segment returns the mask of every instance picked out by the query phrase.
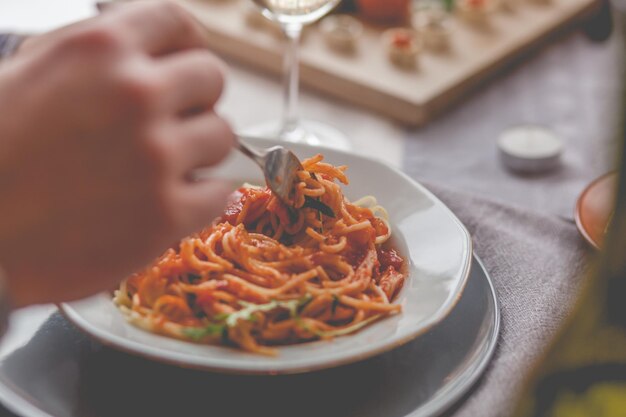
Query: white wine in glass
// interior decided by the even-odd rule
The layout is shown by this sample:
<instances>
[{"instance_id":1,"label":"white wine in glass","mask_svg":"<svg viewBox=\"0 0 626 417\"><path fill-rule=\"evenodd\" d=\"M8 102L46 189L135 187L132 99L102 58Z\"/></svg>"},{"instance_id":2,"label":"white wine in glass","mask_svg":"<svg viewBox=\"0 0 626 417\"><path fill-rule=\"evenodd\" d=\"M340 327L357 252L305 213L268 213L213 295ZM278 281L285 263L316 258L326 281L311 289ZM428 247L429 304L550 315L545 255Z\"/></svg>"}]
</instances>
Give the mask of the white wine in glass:
<instances>
[{"instance_id":1,"label":"white wine in glass","mask_svg":"<svg viewBox=\"0 0 626 417\"><path fill-rule=\"evenodd\" d=\"M312 23L324 16L338 4L340 0L252 0L261 10L263 15L282 24L295 24L304 25Z\"/></svg>"},{"instance_id":2,"label":"white wine in glass","mask_svg":"<svg viewBox=\"0 0 626 417\"><path fill-rule=\"evenodd\" d=\"M278 137L283 140L293 142L344 149L350 149L350 144L346 136L333 127L318 122L306 121L301 121L298 114L299 78L299 45L303 26L315 22L328 13L338 4L341 0L252 0L260 9L262 14L267 18L278 23L288 40L289 44L284 63L284 108L282 120L278 122L271 122L245 130L247 134L264 137Z\"/></svg>"}]
</instances>

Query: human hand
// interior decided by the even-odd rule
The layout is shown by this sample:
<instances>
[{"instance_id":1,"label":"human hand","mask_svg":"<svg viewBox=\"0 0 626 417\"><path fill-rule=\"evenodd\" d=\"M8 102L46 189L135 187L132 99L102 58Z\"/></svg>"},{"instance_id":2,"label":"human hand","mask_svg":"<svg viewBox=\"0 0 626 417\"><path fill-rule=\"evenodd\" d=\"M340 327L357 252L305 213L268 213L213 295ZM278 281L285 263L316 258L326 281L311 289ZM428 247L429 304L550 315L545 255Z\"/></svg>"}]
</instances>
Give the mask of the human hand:
<instances>
[{"instance_id":1,"label":"human hand","mask_svg":"<svg viewBox=\"0 0 626 417\"><path fill-rule=\"evenodd\" d=\"M209 223L222 209L228 190L226 185L215 180L193 182L189 174L194 168L214 165L223 159L232 147L233 135L229 125L212 110L223 87L222 63L206 50L206 35L200 24L178 6L161 1L134 3L113 9L100 16L33 39L0 68L0 251L0 264L6 271L9 290L16 305L62 301L82 297L110 286L146 264L174 241Z\"/></svg>"}]
</instances>

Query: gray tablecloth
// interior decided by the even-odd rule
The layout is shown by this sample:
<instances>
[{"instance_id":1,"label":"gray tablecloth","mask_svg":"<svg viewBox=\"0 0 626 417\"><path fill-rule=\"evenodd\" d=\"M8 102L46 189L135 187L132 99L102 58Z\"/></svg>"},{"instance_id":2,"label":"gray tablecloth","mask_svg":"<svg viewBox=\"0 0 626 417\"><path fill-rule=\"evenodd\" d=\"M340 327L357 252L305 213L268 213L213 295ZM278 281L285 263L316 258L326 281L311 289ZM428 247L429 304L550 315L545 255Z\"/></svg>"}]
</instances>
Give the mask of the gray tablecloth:
<instances>
[{"instance_id":1,"label":"gray tablecloth","mask_svg":"<svg viewBox=\"0 0 626 417\"><path fill-rule=\"evenodd\" d=\"M613 155L623 82L623 44L619 35L604 44L593 44L577 32L553 44L521 66L508 72L438 121L417 132L407 132L404 169L416 179L432 181L431 187L456 213L471 231L477 252L492 276L501 302L502 329L496 354L481 382L447 415L458 417L508 416L527 374L572 307L589 259L589 250L571 221L577 197L588 183L614 166ZM497 136L508 127L527 123L540 124L551 128L564 139L566 148L560 168L548 174L526 177L512 174L499 162L496 144Z\"/></svg>"},{"instance_id":2,"label":"gray tablecloth","mask_svg":"<svg viewBox=\"0 0 626 417\"><path fill-rule=\"evenodd\" d=\"M556 42L521 66L507 73L444 117L422 130L407 133L404 169L414 177L470 193L466 195L432 185L437 194L452 208L471 231L477 252L492 275L502 306L502 330L496 355L478 386L449 414L456 416L507 416L525 376L571 308L587 264L589 250L578 234L574 224L562 218L572 218L576 199L586 184L613 167L613 143L620 106L623 45L618 35L605 44L593 44L578 32ZM496 138L505 128L525 123L541 124L551 128L564 139L566 148L560 168L548 174L527 177L511 174L498 160Z\"/></svg>"},{"instance_id":3,"label":"gray tablecloth","mask_svg":"<svg viewBox=\"0 0 626 417\"><path fill-rule=\"evenodd\" d=\"M573 223L556 217L506 205L483 198L455 191L431 184L425 184L457 214L472 234L476 253L480 256L491 275L500 301L502 318L500 339L495 355L483 378L468 396L448 415L458 417L495 417L508 415L526 375L562 322L571 308L588 263L590 249L579 235Z\"/></svg>"},{"instance_id":4,"label":"gray tablecloth","mask_svg":"<svg viewBox=\"0 0 626 417\"><path fill-rule=\"evenodd\" d=\"M620 107L622 60L624 47L620 36L613 36L610 42L599 44L590 42L580 33L575 33L552 44L517 68L507 72L447 114L421 130L406 133L403 168L414 177L439 183L544 212L572 218L576 199L586 184L596 177L608 171L612 165L613 154L610 146L615 136L615 126ZM561 168L547 174L529 177L512 174L503 167L498 158L496 143L499 134L508 127L528 123L544 125L555 131L566 142Z\"/></svg>"},{"instance_id":5,"label":"gray tablecloth","mask_svg":"<svg viewBox=\"0 0 626 417\"><path fill-rule=\"evenodd\" d=\"M448 415L458 417L495 417L509 415L525 377L571 309L588 263L590 252L571 221L577 197L590 181L614 167L614 145L621 106L624 46L620 36L614 36L609 43L593 44L580 33L574 33L549 46L519 67L506 73L451 112L422 130L407 133L403 169L417 179L433 182L430 186L456 213L472 233L476 251L492 276L501 303L502 329L495 357L478 385ZM528 123L548 126L565 140L565 150L560 168L547 174L526 177L512 174L499 161L496 143L499 134L508 127Z\"/></svg>"}]
</instances>

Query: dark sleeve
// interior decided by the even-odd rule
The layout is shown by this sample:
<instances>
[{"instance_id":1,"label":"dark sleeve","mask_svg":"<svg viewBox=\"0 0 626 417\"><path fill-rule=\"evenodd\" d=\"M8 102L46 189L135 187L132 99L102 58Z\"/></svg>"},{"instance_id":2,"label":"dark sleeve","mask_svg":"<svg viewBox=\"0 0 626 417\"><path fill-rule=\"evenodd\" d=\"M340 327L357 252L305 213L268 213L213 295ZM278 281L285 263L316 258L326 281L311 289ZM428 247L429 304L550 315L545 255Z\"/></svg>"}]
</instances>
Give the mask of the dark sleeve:
<instances>
[{"instance_id":1,"label":"dark sleeve","mask_svg":"<svg viewBox=\"0 0 626 417\"><path fill-rule=\"evenodd\" d=\"M24 36L15 34L4 34L0 33L0 60L7 57L13 53L24 39Z\"/></svg>"}]
</instances>

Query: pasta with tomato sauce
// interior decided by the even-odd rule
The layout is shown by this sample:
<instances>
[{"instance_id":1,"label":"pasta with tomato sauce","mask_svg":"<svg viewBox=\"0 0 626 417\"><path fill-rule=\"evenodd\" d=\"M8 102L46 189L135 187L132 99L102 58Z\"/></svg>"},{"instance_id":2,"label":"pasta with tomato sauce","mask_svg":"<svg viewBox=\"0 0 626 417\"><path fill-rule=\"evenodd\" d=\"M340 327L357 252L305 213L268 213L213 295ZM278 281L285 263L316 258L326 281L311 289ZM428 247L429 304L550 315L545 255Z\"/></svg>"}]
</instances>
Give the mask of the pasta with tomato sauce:
<instances>
[{"instance_id":1,"label":"pasta with tomato sauce","mask_svg":"<svg viewBox=\"0 0 626 417\"><path fill-rule=\"evenodd\" d=\"M222 216L205 229L182 240L177 247L169 249L150 266L124 280L114 295L114 301L131 323L153 332L196 342L236 346L247 351L270 355L277 354L276 346L330 338L350 334L381 318L401 311L401 306L392 302L404 283L403 260L388 243L391 233L386 211L371 196L352 203L345 198L339 184L348 184L345 166L336 166L323 162L323 155L317 155L302 162L304 169L298 172L291 205L283 204L268 188L245 185L234 193Z\"/></svg>"}]
</instances>

